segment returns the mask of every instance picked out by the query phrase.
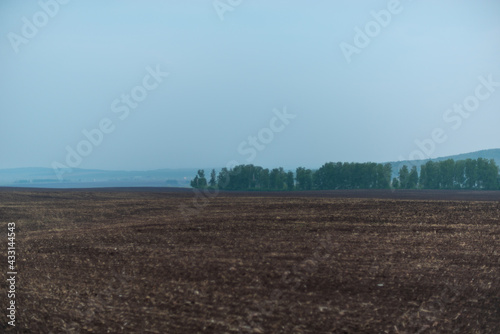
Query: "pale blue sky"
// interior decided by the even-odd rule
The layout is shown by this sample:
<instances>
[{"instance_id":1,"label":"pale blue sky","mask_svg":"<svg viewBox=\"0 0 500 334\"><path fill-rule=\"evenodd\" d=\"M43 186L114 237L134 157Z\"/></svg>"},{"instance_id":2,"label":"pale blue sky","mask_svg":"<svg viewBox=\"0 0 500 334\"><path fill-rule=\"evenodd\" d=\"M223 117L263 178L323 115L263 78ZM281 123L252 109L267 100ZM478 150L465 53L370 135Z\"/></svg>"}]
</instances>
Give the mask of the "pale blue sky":
<instances>
[{"instance_id":1,"label":"pale blue sky","mask_svg":"<svg viewBox=\"0 0 500 334\"><path fill-rule=\"evenodd\" d=\"M444 120L445 111L474 94L482 76L500 83L500 1L442 0L400 1L399 13L391 15L391 22L372 38L370 44L353 55L349 64L340 47L342 42L354 45L355 27L362 29L373 20L371 11L387 10L389 1L312 1L244 0L220 19L211 0L185 1L94 0L90 1L73 0L59 7L53 18L43 13L38 1L3 0L0 5L0 168L31 167L51 167L54 161L66 166L67 147L77 150L78 143L86 139L82 132L98 127L101 119L112 120L114 131L105 135L77 165L82 168L133 170L191 167L221 167L232 161L274 167L318 167L328 161L390 161L408 158L418 147L414 141L429 139L433 130L439 128L445 132L446 141L434 144L433 157L499 147L500 87L496 87L487 97L456 130L456 112ZM123 121L111 108L112 103L141 83L151 67L170 73ZM271 125L275 109L285 108L296 117L259 150L246 141ZM33 24L34 17L47 24L14 51L11 32L23 38L23 16ZM51 4L57 0L41 0Z\"/></svg>"}]
</instances>

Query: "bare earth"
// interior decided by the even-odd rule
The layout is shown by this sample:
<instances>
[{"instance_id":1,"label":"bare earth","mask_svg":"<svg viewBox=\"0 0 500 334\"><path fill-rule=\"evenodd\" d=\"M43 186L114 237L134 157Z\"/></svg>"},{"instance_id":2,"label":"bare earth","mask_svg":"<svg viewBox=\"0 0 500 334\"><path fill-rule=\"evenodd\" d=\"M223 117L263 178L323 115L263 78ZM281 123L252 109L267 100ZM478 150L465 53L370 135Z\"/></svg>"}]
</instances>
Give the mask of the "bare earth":
<instances>
[{"instance_id":1,"label":"bare earth","mask_svg":"<svg viewBox=\"0 0 500 334\"><path fill-rule=\"evenodd\" d=\"M192 191L155 188L151 189L39 190L0 189L0 239L3 250L7 248L7 222L16 222L17 274L16 328L7 325L6 311L0 314L0 332L21 333L404 333L500 333L500 192L410 191L345 191L286 193L222 193L206 201L194 200ZM8 300L5 282L0 306L6 310ZM6 282L7 261L5 252L0 278Z\"/></svg>"}]
</instances>

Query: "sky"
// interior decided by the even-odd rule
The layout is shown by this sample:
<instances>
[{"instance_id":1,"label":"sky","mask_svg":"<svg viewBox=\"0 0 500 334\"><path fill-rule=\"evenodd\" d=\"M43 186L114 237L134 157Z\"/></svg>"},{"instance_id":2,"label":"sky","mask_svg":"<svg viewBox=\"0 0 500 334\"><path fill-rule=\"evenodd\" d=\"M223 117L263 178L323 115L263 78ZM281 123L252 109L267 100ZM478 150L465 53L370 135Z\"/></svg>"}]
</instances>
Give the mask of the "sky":
<instances>
[{"instance_id":1,"label":"sky","mask_svg":"<svg viewBox=\"0 0 500 334\"><path fill-rule=\"evenodd\" d=\"M0 169L25 167L82 168L113 170L147 170L167 168L216 168L240 164L293 168L300 166L316 168L329 161L382 162L444 156L500 147L498 136L500 120L500 3L496 0L351 1L347 0L200 0L196 1L176 0L49 0L33 1L1 0L0 8Z\"/></svg>"}]
</instances>

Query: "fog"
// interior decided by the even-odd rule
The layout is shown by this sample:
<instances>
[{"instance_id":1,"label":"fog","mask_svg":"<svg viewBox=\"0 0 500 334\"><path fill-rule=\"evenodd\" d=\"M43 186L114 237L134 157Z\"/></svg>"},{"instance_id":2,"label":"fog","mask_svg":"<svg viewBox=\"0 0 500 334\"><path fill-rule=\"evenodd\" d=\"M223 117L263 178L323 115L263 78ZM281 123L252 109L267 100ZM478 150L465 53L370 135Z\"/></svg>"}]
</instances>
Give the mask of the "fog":
<instances>
[{"instance_id":1,"label":"fog","mask_svg":"<svg viewBox=\"0 0 500 334\"><path fill-rule=\"evenodd\" d=\"M500 3L496 1L313 1L131 1L26 1L4 0L0 5L0 168L35 167L68 167L127 170L170 168L222 167L232 163L248 163L270 167L318 167L328 161L378 162L436 157L498 147L498 125L500 121Z\"/></svg>"}]
</instances>

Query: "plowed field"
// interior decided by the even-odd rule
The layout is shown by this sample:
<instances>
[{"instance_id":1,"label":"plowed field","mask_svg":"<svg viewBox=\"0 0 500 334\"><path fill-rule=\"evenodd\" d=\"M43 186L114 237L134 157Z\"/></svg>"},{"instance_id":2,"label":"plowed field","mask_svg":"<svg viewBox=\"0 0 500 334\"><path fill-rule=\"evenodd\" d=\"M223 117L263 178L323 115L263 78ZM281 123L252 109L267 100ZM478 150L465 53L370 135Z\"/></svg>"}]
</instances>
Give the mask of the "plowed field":
<instances>
[{"instance_id":1,"label":"plowed field","mask_svg":"<svg viewBox=\"0 0 500 334\"><path fill-rule=\"evenodd\" d=\"M223 193L205 200L193 200L191 192L161 191L56 191L7 189L0 191L0 237L4 251L1 281L6 282L7 262L7 222L16 222L17 271L16 328L7 325L6 310L0 316L0 332L21 333L400 333L500 333L500 204L497 193L484 193L479 198L452 193L448 196L399 194L347 198L326 193L266 194ZM5 282L0 298L2 310L7 308L7 286Z\"/></svg>"}]
</instances>

